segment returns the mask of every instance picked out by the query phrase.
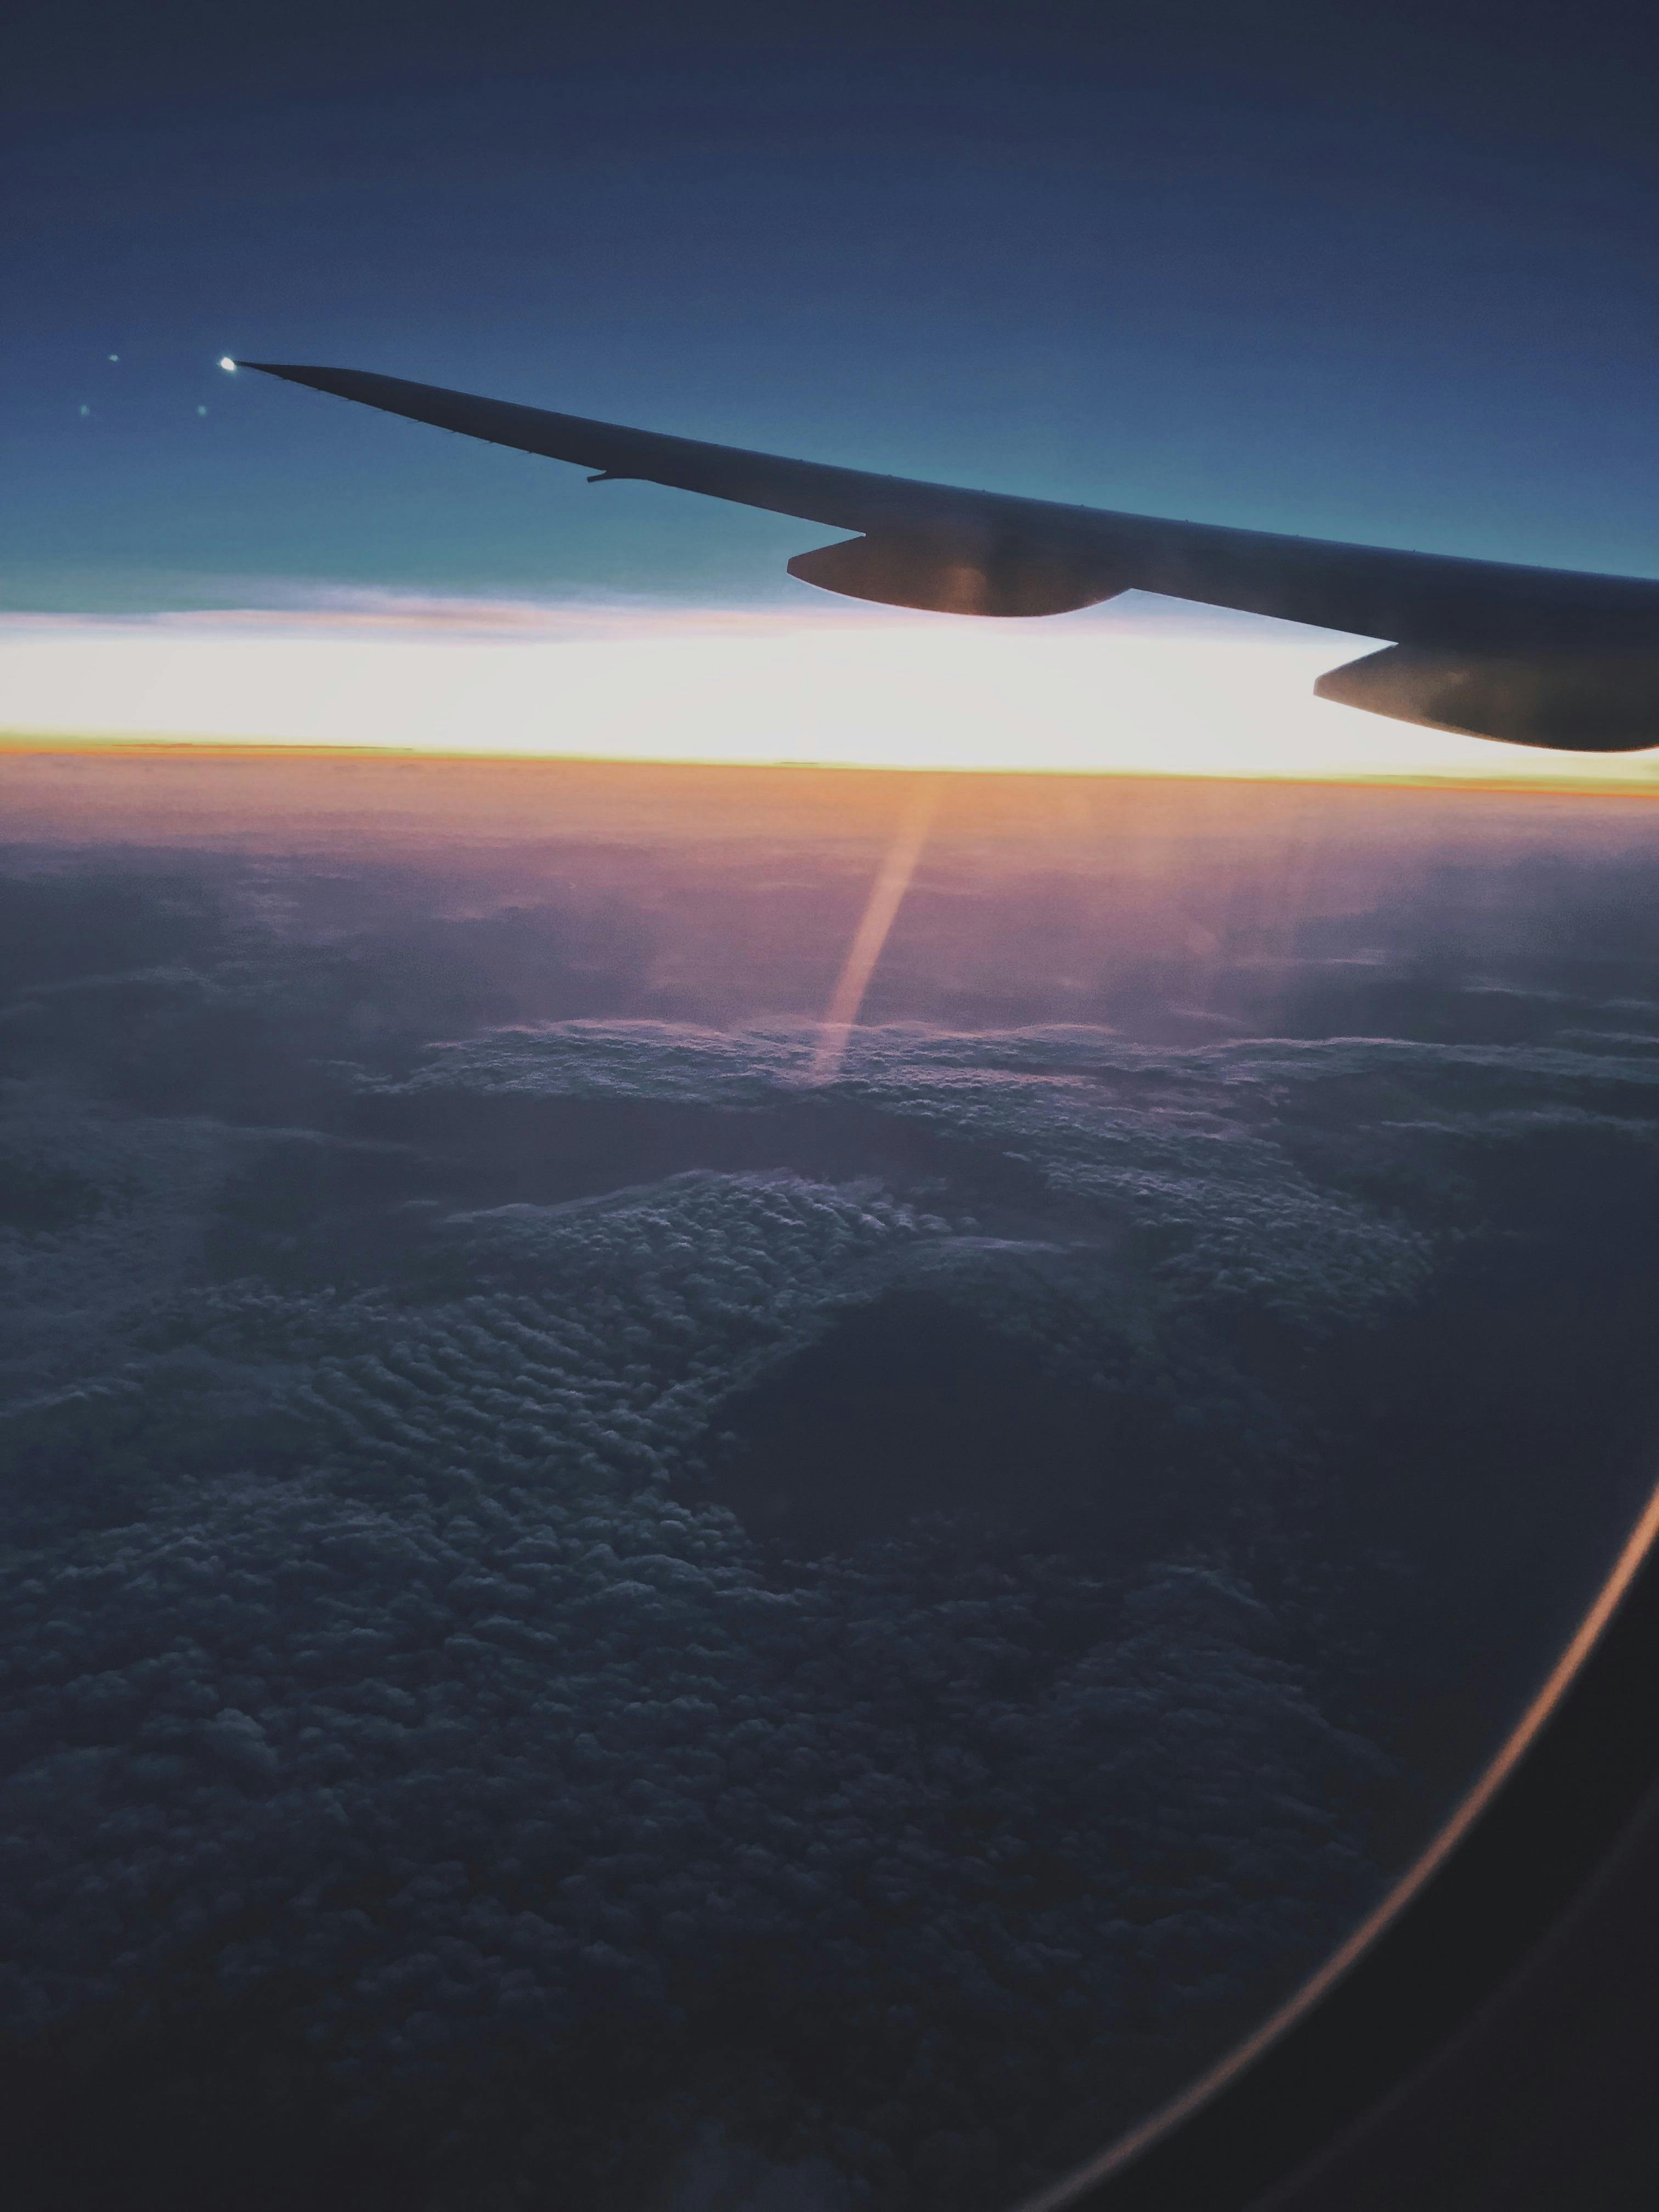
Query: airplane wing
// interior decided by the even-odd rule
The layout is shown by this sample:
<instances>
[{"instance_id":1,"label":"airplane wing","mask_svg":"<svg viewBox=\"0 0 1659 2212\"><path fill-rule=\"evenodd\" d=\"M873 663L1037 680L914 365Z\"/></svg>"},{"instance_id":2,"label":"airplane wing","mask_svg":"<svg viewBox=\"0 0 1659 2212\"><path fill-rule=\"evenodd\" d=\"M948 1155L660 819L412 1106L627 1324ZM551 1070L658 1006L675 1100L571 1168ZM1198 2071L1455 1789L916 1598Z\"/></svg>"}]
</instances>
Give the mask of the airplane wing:
<instances>
[{"instance_id":1,"label":"airplane wing","mask_svg":"<svg viewBox=\"0 0 1659 2212\"><path fill-rule=\"evenodd\" d=\"M1408 722L1554 750L1608 752L1659 746L1659 580L1554 570L1159 519L939 485L635 429L353 369L245 362L241 366L439 428L588 468L593 480L641 479L751 506L858 534L793 558L788 571L803 580L855 598L962 614L1011 617L1067 611L1134 589L1389 641L1384 647L1318 678L1319 696Z\"/></svg>"}]
</instances>

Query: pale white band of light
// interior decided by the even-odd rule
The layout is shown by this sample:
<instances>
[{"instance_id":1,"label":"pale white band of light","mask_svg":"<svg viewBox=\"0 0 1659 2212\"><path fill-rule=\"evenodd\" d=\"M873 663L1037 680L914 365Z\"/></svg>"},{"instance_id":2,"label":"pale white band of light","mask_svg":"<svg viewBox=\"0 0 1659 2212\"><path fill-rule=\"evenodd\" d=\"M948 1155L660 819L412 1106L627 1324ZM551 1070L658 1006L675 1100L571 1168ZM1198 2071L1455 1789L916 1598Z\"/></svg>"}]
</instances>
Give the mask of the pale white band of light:
<instances>
[{"instance_id":1,"label":"pale white band of light","mask_svg":"<svg viewBox=\"0 0 1659 2212\"><path fill-rule=\"evenodd\" d=\"M530 606L355 593L303 608L107 619L0 616L0 731L668 759L794 760L919 769L1096 770L1188 774L1626 781L1649 774L1640 761L1552 756L1393 724L1311 696L1313 677L1365 647L1367 641L1129 601L1047 623L979 623L823 603L755 611Z\"/></svg>"}]
</instances>

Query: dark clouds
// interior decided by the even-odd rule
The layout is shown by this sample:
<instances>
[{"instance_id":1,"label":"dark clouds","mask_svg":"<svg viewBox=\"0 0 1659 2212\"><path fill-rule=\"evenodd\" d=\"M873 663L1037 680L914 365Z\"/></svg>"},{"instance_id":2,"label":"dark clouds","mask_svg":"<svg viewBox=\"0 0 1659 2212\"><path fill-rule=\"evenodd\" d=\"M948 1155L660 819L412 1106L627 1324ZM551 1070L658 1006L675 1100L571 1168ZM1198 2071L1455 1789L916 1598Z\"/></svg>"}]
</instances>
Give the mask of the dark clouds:
<instances>
[{"instance_id":1,"label":"dark clouds","mask_svg":"<svg viewBox=\"0 0 1659 2212\"><path fill-rule=\"evenodd\" d=\"M1212 1573L1164 1568L1113 1591L1041 1562L931 1575L929 1556L897 1547L781 1591L760 1579L726 1524L670 1503L590 1511L538 1500L447 1515L401 1498L394 1515L244 1481L110 1540L46 1589L20 1589L15 1651L29 1689L15 1714L17 1775L7 1796L13 2024L46 2027L102 2003L137 2008L167 1990L211 2005L304 1978L286 2033L321 2048L329 2081L396 2108L420 2081L439 2087L593 2038L621 2039L656 2100L706 2081L737 2126L767 2123L752 2065L887 2181L918 2137L963 2137L939 2177L966 2187L976 2164L1051 2130L1109 2051L1146 2083L1191 2034L1193 2007L1226 2021L1369 1887L1342 1811L1376 1768L1310 1706L1257 1607ZM979 2139L985 2097L998 2100L1003 2142ZM908 2142L886 2145L896 2094Z\"/></svg>"},{"instance_id":2,"label":"dark clouds","mask_svg":"<svg viewBox=\"0 0 1659 2212\"><path fill-rule=\"evenodd\" d=\"M5 2009L41 2205L107 2195L118 2144L125 2202L288 2203L350 2185L360 2206L533 2204L555 2169L573 2205L675 2205L787 2188L824 2208L992 2203L1095 2142L1243 2024L1358 1912L1488 1740L1613 1540L1648 1432L1658 1062L1641 1008L1584 1018L1592 994L1532 994L1525 1042L1272 1038L1177 1048L1073 1023L968 1036L914 1024L864 1031L835 1086L803 1088L812 1033L793 1018L719 1030L661 1020L638 941L544 917L532 930L568 952L524 1030L526 980L482 986L517 926L322 922L302 873L190 886L94 869L25 886L52 921L9 1003L6 1502ZM619 1010L559 1003L611 949Z\"/></svg>"}]
</instances>

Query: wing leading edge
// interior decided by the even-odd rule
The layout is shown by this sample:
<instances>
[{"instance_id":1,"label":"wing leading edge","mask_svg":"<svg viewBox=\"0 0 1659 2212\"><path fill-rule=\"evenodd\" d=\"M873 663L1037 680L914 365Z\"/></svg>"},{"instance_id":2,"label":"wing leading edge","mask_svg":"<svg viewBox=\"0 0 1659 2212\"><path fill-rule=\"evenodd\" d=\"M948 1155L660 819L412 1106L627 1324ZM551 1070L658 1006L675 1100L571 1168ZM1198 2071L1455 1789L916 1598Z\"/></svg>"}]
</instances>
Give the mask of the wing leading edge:
<instances>
[{"instance_id":1,"label":"wing leading edge","mask_svg":"<svg viewBox=\"0 0 1659 2212\"><path fill-rule=\"evenodd\" d=\"M1355 545L1128 514L938 485L630 428L361 371L261 362L240 365L435 427L588 468L596 479L644 479L857 533L792 559L789 572L823 588L884 603L999 617L1068 611L1135 589L1393 641L1319 678L1318 695L1401 720L1562 751L1626 751L1659 745L1659 582Z\"/></svg>"}]
</instances>

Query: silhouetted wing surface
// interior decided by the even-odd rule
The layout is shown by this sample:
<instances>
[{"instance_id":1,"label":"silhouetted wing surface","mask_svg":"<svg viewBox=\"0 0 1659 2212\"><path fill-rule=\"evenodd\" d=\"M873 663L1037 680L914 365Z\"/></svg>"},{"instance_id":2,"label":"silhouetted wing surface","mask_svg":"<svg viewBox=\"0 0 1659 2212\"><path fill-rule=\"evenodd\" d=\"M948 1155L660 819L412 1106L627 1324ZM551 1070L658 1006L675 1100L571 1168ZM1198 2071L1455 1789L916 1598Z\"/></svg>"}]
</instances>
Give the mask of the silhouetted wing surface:
<instances>
[{"instance_id":1,"label":"silhouetted wing surface","mask_svg":"<svg viewBox=\"0 0 1659 2212\"><path fill-rule=\"evenodd\" d=\"M635 429L356 370L249 362L240 365L465 435L583 466L602 477L642 479L859 533L854 539L799 556L787 565L800 579L854 597L964 614L1018 617L1064 611L1135 589L1393 641L1318 680L1321 696L1407 721L1559 750L1630 750L1659 743L1659 582L1348 544L1095 509L929 483Z\"/></svg>"}]
</instances>

